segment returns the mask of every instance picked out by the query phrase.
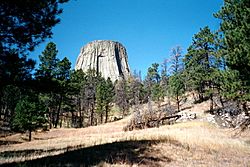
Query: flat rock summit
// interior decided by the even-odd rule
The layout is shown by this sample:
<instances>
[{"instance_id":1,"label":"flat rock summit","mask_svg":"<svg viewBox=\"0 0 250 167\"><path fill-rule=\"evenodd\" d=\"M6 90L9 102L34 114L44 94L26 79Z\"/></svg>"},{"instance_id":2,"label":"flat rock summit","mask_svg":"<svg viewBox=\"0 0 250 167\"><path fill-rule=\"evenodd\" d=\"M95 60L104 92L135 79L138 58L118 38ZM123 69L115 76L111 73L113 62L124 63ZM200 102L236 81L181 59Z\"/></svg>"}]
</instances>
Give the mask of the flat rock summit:
<instances>
[{"instance_id":1,"label":"flat rock summit","mask_svg":"<svg viewBox=\"0 0 250 167\"><path fill-rule=\"evenodd\" d=\"M125 48L121 43L113 41L107 40L97 40L89 43L83 47L82 47L75 66L75 70L81 69L85 72L89 69L94 69L98 72L102 74L103 77L107 79L109 77L113 82L118 79L121 78L127 79L131 74L130 73L130 69L128 63L128 58L127 53Z\"/></svg>"}]
</instances>

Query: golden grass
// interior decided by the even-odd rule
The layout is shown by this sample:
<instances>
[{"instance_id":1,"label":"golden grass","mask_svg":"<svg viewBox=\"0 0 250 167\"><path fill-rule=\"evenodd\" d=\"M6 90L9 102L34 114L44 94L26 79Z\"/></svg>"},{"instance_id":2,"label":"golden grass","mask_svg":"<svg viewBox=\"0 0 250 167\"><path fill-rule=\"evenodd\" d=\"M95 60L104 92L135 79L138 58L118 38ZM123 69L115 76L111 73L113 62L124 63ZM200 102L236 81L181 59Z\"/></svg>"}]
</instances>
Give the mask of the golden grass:
<instances>
[{"instance_id":1,"label":"golden grass","mask_svg":"<svg viewBox=\"0 0 250 167\"><path fill-rule=\"evenodd\" d=\"M238 155L244 157L249 157L249 158L244 159L244 163L250 163L250 133L248 131L240 137L233 137L234 132L230 129L220 129L209 123L200 121L199 120L163 126L158 128L145 129L126 132L122 131L123 126L127 123L130 117L125 118L125 119L115 122L97 126L78 129L71 128L53 129L47 132L33 134L34 140L30 142L24 142L20 144L0 145L0 155L5 152L35 150L41 150L40 153L29 154L28 156L22 155L4 157L0 156L0 164L3 163L17 162L35 159L48 156L61 154L70 150L75 150L80 148L84 148L109 143L124 141L135 141L148 140L161 141L165 144L162 145L163 152L161 154L169 153L172 152L174 158L175 157L176 162L181 160L185 161L185 156L190 156L194 158L200 157L200 159L205 158L207 154L214 152L224 158L232 157L232 155ZM21 134L0 139L1 140L19 140ZM191 156L189 150L198 150L202 150L197 155L194 151ZM179 146L166 145L168 143L172 144L177 142ZM181 147L178 154L174 152L180 147ZM111 165L104 162L103 165ZM213 156L211 156L208 160L213 159ZM172 163L173 167L177 164ZM195 110L199 111L196 106ZM185 149L187 151L184 155ZM157 147L160 147L159 143ZM179 153L181 157L178 157ZM122 164L123 166L127 164ZM203 106L207 106L203 104ZM166 150L171 149L173 150Z\"/></svg>"},{"instance_id":2,"label":"golden grass","mask_svg":"<svg viewBox=\"0 0 250 167\"><path fill-rule=\"evenodd\" d=\"M240 153L250 154L250 146L242 139L232 137L232 133L228 130L217 128L208 123L196 121L192 122L180 123L169 126L163 126L159 128L155 128L125 132L122 131L124 120L123 121L99 126L80 129L55 129L45 134L41 133L34 135L36 138L45 139L47 140L34 140L30 142L25 142L21 144L17 144L6 146L1 146L1 152L9 151L32 150L42 150L43 154L35 154L27 157L23 156L12 157L6 158L0 157L0 163L24 161L44 157L50 155L57 155L70 150L97 145L122 141L158 140L166 142L177 141L185 148L194 148L199 147L209 151L218 151Z\"/></svg>"}]
</instances>

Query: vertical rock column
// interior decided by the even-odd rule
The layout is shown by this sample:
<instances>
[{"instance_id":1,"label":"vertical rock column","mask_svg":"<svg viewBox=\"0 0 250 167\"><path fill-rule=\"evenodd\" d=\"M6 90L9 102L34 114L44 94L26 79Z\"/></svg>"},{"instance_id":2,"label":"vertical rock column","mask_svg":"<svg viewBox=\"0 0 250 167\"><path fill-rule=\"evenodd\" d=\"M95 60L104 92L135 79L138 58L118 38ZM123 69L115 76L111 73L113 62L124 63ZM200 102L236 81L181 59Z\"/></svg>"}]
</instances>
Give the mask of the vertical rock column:
<instances>
[{"instance_id":1,"label":"vertical rock column","mask_svg":"<svg viewBox=\"0 0 250 167\"><path fill-rule=\"evenodd\" d=\"M82 48L77 60L75 67L76 70L81 69L85 72L89 69L95 69L95 70L100 72L105 79L106 77L106 80L109 76L113 82L121 77L127 80L130 75L130 69L128 63L128 58L126 50L124 46L118 42L105 40L98 40L89 43Z\"/></svg>"}]
</instances>

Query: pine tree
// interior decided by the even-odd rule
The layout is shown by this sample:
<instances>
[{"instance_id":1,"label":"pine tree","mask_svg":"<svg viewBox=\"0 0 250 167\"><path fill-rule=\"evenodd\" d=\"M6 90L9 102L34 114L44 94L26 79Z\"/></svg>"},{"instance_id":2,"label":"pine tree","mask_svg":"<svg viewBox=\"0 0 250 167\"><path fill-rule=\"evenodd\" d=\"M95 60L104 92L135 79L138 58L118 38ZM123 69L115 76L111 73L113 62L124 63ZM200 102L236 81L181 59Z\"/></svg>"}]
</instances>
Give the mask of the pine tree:
<instances>
[{"instance_id":1,"label":"pine tree","mask_svg":"<svg viewBox=\"0 0 250 167\"><path fill-rule=\"evenodd\" d=\"M160 77L158 69L159 71L159 65L158 63L154 63L150 66L152 67L149 67L147 73L146 80L148 80L148 82L152 84L153 83L159 83L160 81Z\"/></svg>"},{"instance_id":2,"label":"pine tree","mask_svg":"<svg viewBox=\"0 0 250 167\"><path fill-rule=\"evenodd\" d=\"M59 8L59 4L69 1L67 0L53 0L39 1L21 0L23 1L15 0L1 0L0 7L0 31L1 29L0 37L1 41L0 42L0 53L2 57L2 51L9 51L13 49L20 51L33 50L35 46L42 42L47 38L50 38L52 35L52 28L61 21L58 17L62 12L62 8Z\"/></svg>"},{"instance_id":3,"label":"pine tree","mask_svg":"<svg viewBox=\"0 0 250 167\"><path fill-rule=\"evenodd\" d=\"M110 109L111 104L114 100L115 94L114 85L109 77L108 77L106 81L106 93L105 104L104 102L105 106L105 123L109 122L108 121L108 116Z\"/></svg>"},{"instance_id":4,"label":"pine tree","mask_svg":"<svg viewBox=\"0 0 250 167\"><path fill-rule=\"evenodd\" d=\"M78 124L77 123L74 117L74 113L75 111L79 113L79 125L76 126L80 127L84 127L84 118L87 112L87 98L85 95L85 89L87 85L87 77L85 73L81 70L79 70L71 72L70 77L69 89L68 94L70 98L69 99L69 103L67 103L68 107L71 112L72 116L72 124L74 125Z\"/></svg>"},{"instance_id":5,"label":"pine tree","mask_svg":"<svg viewBox=\"0 0 250 167\"><path fill-rule=\"evenodd\" d=\"M146 75L146 80L144 82L145 85L147 90L148 90L148 98L150 95L150 100L151 98L155 101L159 101L162 96L163 96L162 94L163 92L160 84L161 78L159 72L159 64L157 63L153 63L151 67L148 68L147 77Z\"/></svg>"},{"instance_id":6,"label":"pine tree","mask_svg":"<svg viewBox=\"0 0 250 167\"><path fill-rule=\"evenodd\" d=\"M90 123L89 123L91 126L95 124L97 123L95 122L94 121L95 117L96 95L96 88L98 83L100 79L100 74L96 74L98 73L94 70L93 69L89 69L86 74L86 81L85 91L84 93L86 97L86 106L89 111L89 119Z\"/></svg>"},{"instance_id":7,"label":"pine tree","mask_svg":"<svg viewBox=\"0 0 250 167\"><path fill-rule=\"evenodd\" d=\"M58 62L57 67L57 73L56 78L61 81L68 81L70 77L70 75L71 63L67 57L65 57L60 61Z\"/></svg>"},{"instance_id":8,"label":"pine tree","mask_svg":"<svg viewBox=\"0 0 250 167\"><path fill-rule=\"evenodd\" d=\"M59 7L59 5L69 0L59 0L35 1L25 0L21 1L17 0L2 0L0 4L0 48L0 116L2 115L2 111L4 111L3 115L8 115L9 110L1 110L7 106L3 106L6 104L3 95L9 92L3 92L6 90L13 92L17 89L19 90L18 93L25 95L28 90L36 88L38 90L39 88L35 82L33 77L32 70L34 69L35 63L32 59L26 59L26 54L31 51L39 44L47 38L49 38L53 35L52 30L53 27L60 22L59 16L62 12L62 8ZM14 90L8 90L11 86ZM17 96L12 99L21 98ZM15 108L16 103L11 107ZM10 114L10 118L14 115ZM13 110L10 112L13 113Z\"/></svg>"},{"instance_id":9,"label":"pine tree","mask_svg":"<svg viewBox=\"0 0 250 167\"><path fill-rule=\"evenodd\" d=\"M180 112L180 103L182 99L184 92L185 94L185 89L183 73L183 64L182 60L181 47L177 46L177 47L172 49L172 53L171 70L170 68L172 75L169 80L170 94L175 97L177 107L177 111Z\"/></svg>"},{"instance_id":10,"label":"pine tree","mask_svg":"<svg viewBox=\"0 0 250 167\"><path fill-rule=\"evenodd\" d=\"M247 114L246 101L250 101L250 39L249 41L250 24L249 20L250 14L250 5L249 0L225 0L224 5L215 15L215 17L221 19L220 31L223 33L223 47L221 50L221 55L225 60L226 65L228 68L224 73L225 78L225 82L223 86L223 94L226 98L235 100L239 101L242 105Z\"/></svg>"},{"instance_id":11,"label":"pine tree","mask_svg":"<svg viewBox=\"0 0 250 167\"><path fill-rule=\"evenodd\" d=\"M211 110L213 109L213 89L214 85L213 81L215 77L216 76L214 72L217 68L216 64L218 60L217 59L216 54L217 48L216 43L217 35L211 32L209 28L207 26L202 29L198 33L194 35L192 45L188 48L188 52L185 56L185 74L187 83L187 87L189 90L193 90L197 92L199 96L199 100L198 101L202 102L207 94L211 101L210 111Z\"/></svg>"},{"instance_id":12,"label":"pine tree","mask_svg":"<svg viewBox=\"0 0 250 167\"><path fill-rule=\"evenodd\" d=\"M162 64L161 76L161 80L160 84L162 89L161 92L162 90L162 98L167 97L165 96L169 97L169 84L168 86L169 82L168 71L168 66L169 60L167 59L166 58Z\"/></svg>"},{"instance_id":13,"label":"pine tree","mask_svg":"<svg viewBox=\"0 0 250 167\"><path fill-rule=\"evenodd\" d=\"M56 129L59 122L59 117L61 110L62 103L67 100L67 99L66 95L69 89L69 85L71 62L65 57L64 59L58 62L57 67L56 78L58 83L57 86L58 104L56 116L55 123L55 127Z\"/></svg>"},{"instance_id":14,"label":"pine tree","mask_svg":"<svg viewBox=\"0 0 250 167\"><path fill-rule=\"evenodd\" d=\"M37 71L36 76L39 78L50 80L52 80L52 78L55 78L57 73L57 67L59 60L57 57L58 51L56 47L56 44L52 42L49 42L46 47L45 49L39 57L40 61L39 67Z\"/></svg>"},{"instance_id":15,"label":"pine tree","mask_svg":"<svg viewBox=\"0 0 250 167\"><path fill-rule=\"evenodd\" d=\"M25 94L26 90L32 88L32 72L36 63L33 60L29 59L25 56L20 57L18 53L14 52L10 52L7 56L0 56L0 116L3 116L5 122L11 125L11 121L14 115L13 115L15 107L19 99L21 94Z\"/></svg>"},{"instance_id":16,"label":"pine tree","mask_svg":"<svg viewBox=\"0 0 250 167\"><path fill-rule=\"evenodd\" d=\"M103 116L105 113L105 123L107 123L108 119L108 115L110 108L111 102L113 101L114 97L114 87L112 82L109 77L106 81L104 78L101 78L97 85L96 92L96 98L97 112L100 113L101 119L101 123L103 123Z\"/></svg>"},{"instance_id":17,"label":"pine tree","mask_svg":"<svg viewBox=\"0 0 250 167\"><path fill-rule=\"evenodd\" d=\"M139 76L138 75L134 75L134 76L129 78L127 81L128 93L129 105L131 106L135 105L139 105L139 103L141 103L148 97L145 97L145 93L143 89L143 83L142 85L141 80Z\"/></svg>"},{"instance_id":18,"label":"pine tree","mask_svg":"<svg viewBox=\"0 0 250 167\"><path fill-rule=\"evenodd\" d=\"M14 85L8 85L4 87L1 94L2 96L0 97L1 99L1 115L3 115L3 121L11 126L15 111L15 110L16 105L20 99L22 93L20 88Z\"/></svg>"},{"instance_id":19,"label":"pine tree","mask_svg":"<svg viewBox=\"0 0 250 167\"><path fill-rule=\"evenodd\" d=\"M38 99L38 97L35 97L34 95L32 96L27 96L22 98L17 104L15 110L15 116L13 122L13 126L20 131L25 132L27 129L29 132L29 141L31 141L31 133L36 129L43 126L43 125L46 121L46 119L44 115L45 113L45 109L44 104L41 103Z\"/></svg>"},{"instance_id":20,"label":"pine tree","mask_svg":"<svg viewBox=\"0 0 250 167\"><path fill-rule=\"evenodd\" d=\"M115 102L117 106L118 106L122 113L123 118L128 112L129 108L129 104L128 91L127 82L123 79L122 79L118 81L115 86Z\"/></svg>"},{"instance_id":21,"label":"pine tree","mask_svg":"<svg viewBox=\"0 0 250 167\"><path fill-rule=\"evenodd\" d=\"M52 124L54 127L56 120L56 114L57 110L56 107L59 103L59 98L57 94L59 85L57 80L56 79L58 68L59 59L57 57L58 51L56 47L56 44L52 42L49 42L46 47L45 49L39 57L40 61L40 63L35 75L39 85L38 91L40 91L43 95L47 97L48 101L49 112L50 124L50 128L52 128Z\"/></svg>"},{"instance_id":22,"label":"pine tree","mask_svg":"<svg viewBox=\"0 0 250 167\"><path fill-rule=\"evenodd\" d=\"M106 90L106 83L104 78L101 78L97 85L96 92L96 109L98 114L99 112L101 119L101 123L103 123L104 108L105 106Z\"/></svg>"}]
</instances>

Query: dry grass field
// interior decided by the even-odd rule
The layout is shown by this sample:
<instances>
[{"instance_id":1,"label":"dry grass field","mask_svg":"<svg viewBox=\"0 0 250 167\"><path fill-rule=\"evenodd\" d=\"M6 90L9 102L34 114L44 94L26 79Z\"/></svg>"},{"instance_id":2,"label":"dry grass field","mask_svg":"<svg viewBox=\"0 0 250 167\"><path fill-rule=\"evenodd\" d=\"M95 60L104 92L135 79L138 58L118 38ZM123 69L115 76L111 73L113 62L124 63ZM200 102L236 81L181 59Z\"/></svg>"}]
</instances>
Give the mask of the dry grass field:
<instances>
[{"instance_id":1,"label":"dry grass field","mask_svg":"<svg viewBox=\"0 0 250 167\"><path fill-rule=\"evenodd\" d=\"M225 129L219 128L204 119L208 116L204 112L207 107L206 103L193 106L186 111L197 113L198 119L193 121L183 122L172 125L166 125L158 128L154 128L125 132L121 129L126 125L130 117L124 119L119 121L92 127L77 129L72 128L64 129L53 129L47 132L37 132L33 134L33 140L30 142L25 141L25 134L16 134L0 138L1 143L0 148L0 164L7 166L12 166L16 164L12 162L25 162L29 166L48 166L49 163L53 166L81 166L186 166L230 166L250 167L250 132L249 130L235 137L235 130L231 129Z\"/></svg>"}]
</instances>

